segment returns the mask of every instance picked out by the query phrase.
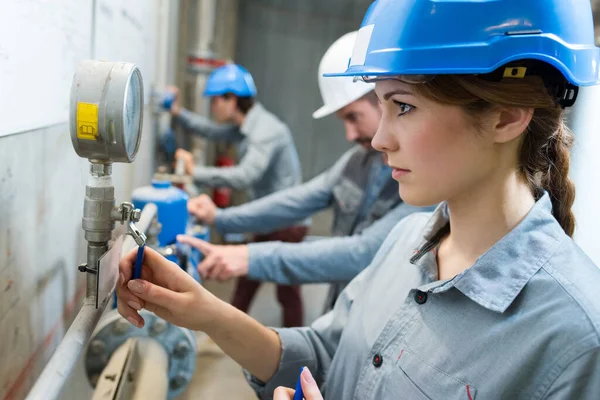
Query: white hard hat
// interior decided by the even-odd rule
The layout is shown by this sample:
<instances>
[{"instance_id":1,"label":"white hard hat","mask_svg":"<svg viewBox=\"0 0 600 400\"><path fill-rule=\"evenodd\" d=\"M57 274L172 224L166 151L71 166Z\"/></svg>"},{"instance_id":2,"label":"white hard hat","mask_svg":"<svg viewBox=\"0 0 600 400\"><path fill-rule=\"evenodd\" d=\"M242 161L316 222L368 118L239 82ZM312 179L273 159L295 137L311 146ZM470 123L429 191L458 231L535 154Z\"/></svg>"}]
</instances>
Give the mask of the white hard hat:
<instances>
[{"instance_id":1,"label":"white hard hat","mask_svg":"<svg viewBox=\"0 0 600 400\"><path fill-rule=\"evenodd\" d=\"M360 98L374 89L374 83L366 83L361 81L353 82L353 77L323 77L323 73L335 72L345 70L352 55L354 44L358 34L358 30L344 35L331 45L322 58L319 66L318 75L318 82L321 95L324 105L313 113L313 118L318 119L331 114Z\"/></svg>"}]
</instances>

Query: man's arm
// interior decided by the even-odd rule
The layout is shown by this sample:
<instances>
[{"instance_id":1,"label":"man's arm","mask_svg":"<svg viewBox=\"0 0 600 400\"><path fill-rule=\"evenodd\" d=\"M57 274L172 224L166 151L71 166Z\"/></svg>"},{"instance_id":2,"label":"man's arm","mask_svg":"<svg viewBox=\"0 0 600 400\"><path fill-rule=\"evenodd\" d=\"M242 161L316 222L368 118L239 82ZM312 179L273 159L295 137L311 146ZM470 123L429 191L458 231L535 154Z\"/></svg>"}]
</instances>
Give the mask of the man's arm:
<instances>
[{"instance_id":1,"label":"man's arm","mask_svg":"<svg viewBox=\"0 0 600 400\"><path fill-rule=\"evenodd\" d=\"M314 213L330 206L332 199L332 189L339 179L347 163L349 158L356 149L352 149L347 152L329 169L306 183L273 194L240 206L220 210L216 213L215 226L220 233L266 233L292 225L310 216Z\"/></svg>"},{"instance_id":2,"label":"man's arm","mask_svg":"<svg viewBox=\"0 0 600 400\"><path fill-rule=\"evenodd\" d=\"M229 124L218 124L212 121L208 118L188 110L182 109L178 115L175 118L184 128L199 136L212 140L235 141L239 141L243 138L237 126Z\"/></svg>"},{"instance_id":3,"label":"man's arm","mask_svg":"<svg viewBox=\"0 0 600 400\"><path fill-rule=\"evenodd\" d=\"M249 244L249 263L248 278L255 280L275 282L281 284L297 284L331 282L347 282L351 280L368 266L386 237L395 225L405 217L415 212L430 211L434 208L423 208L401 203L372 225L358 234L351 236L329 238L316 241L297 243L270 242Z\"/></svg>"},{"instance_id":4,"label":"man's arm","mask_svg":"<svg viewBox=\"0 0 600 400\"><path fill-rule=\"evenodd\" d=\"M236 166L228 167L212 167L198 166L194 168L193 177L196 184L212 187L219 187L224 186L233 188L238 190L247 189L255 185L263 176L267 171L270 161L275 153L278 149L276 140L269 139L265 140L250 142L246 153Z\"/></svg>"},{"instance_id":5,"label":"man's arm","mask_svg":"<svg viewBox=\"0 0 600 400\"><path fill-rule=\"evenodd\" d=\"M386 257L396 241L399 234L405 227L399 224L389 235L370 264L369 268L365 268L344 290L338 298L332 311L316 320L310 327L276 329L281 341L281 354L277 372L266 382L262 382L245 370L245 375L260 398L269 398L277 386L294 387L299 371L303 366L307 366L312 372L317 383L322 386L326 377L348 319L351 308L354 303L365 291L369 287L369 283L377 274L378 269L386 263ZM410 229L410 225L405 228Z\"/></svg>"}]
</instances>

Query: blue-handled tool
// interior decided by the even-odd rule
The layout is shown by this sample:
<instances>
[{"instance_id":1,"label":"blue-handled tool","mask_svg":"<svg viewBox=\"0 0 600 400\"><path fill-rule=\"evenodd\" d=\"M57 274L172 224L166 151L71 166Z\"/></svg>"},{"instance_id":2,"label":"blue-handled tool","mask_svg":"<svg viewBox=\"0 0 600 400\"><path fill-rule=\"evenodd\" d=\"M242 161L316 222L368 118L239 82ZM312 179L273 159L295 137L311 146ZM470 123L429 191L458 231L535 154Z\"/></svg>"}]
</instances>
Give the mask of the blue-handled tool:
<instances>
[{"instance_id":1,"label":"blue-handled tool","mask_svg":"<svg viewBox=\"0 0 600 400\"><path fill-rule=\"evenodd\" d=\"M302 372L304 369L304 367L302 367L300 371L300 374L297 381L295 389L295 393L293 399L294 400L302 400L304 397L301 384L301 376Z\"/></svg>"},{"instance_id":2,"label":"blue-handled tool","mask_svg":"<svg viewBox=\"0 0 600 400\"><path fill-rule=\"evenodd\" d=\"M144 244L138 247L138 249L133 274L133 278L131 279L140 279L141 277L142 269L145 244Z\"/></svg>"},{"instance_id":3,"label":"blue-handled tool","mask_svg":"<svg viewBox=\"0 0 600 400\"><path fill-rule=\"evenodd\" d=\"M170 92L166 92L163 96L162 101L162 106L165 110L169 111L171 109L172 105L175 100L175 93Z\"/></svg>"}]
</instances>

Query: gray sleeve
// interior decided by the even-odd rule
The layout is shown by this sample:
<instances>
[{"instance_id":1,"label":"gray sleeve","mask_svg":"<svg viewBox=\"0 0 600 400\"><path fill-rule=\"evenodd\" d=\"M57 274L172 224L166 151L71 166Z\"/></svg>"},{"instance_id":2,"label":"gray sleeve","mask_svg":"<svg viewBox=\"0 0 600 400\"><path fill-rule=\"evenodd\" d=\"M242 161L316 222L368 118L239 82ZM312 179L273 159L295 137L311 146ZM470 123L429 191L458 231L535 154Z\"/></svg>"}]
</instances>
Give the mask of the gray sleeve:
<instances>
[{"instance_id":1,"label":"gray sleeve","mask_svg":"<svg viewBox=\"0 0 600 400\"><path fill-rule=\"evenodd\" d=\"M596 347L579 356L564 369L553 383L545 395L540 398L550 400L574 399L585 400L594 400L600 398L600 348Z\"/></svg>"},{"instance_id":2,"label":"gray sleeve","mask_svg":"<svg viewBox=\"0 0 600 400\"><path fill-rule=\"evenodd\" d=\"M336 350L354 299L361 291L365 281L368 277L368 270L362 275L358 277L342 292L332 311L316 320L310 327L281 329L274 329L279 335L281 343L282 353L277 373L267 382L261 382L246 372L246 376L250 384L261 399L271 399L275 388L279 386L294 387L301 368L305 366L309 368L319 386L323 384L326 372L329 368Z\"/></svg>"},{"instance_id":3,"label":"gray sleeve","mask_svg":"<svg viewBox=\"0 0 600 400\"><path fill-rule=\"evenodd\" d=\"M396 224L405 217L413 213L428 210L401 203L359 234L343 237L338 237L309 242L297 243L270 242L249 244L249 267L248 278L255 280L266 281L282 284L298 284L332 282L349 282L368 266L386 237Z\"/></svg>"},{"instance_id":4,"label":"gray sleeve","mask_svg":"<svg viewBox=\"0 0 600 400\"><path fill-rule=\"evenodd\" d=\"M212 187L227 186L238 190L250 188L255 185L263 176L267 170L271 160L275 152L278 148L278 141L273 139L257 141L250 141L246 153L237 165L230 167L215 167L197 166L194 170L193 177L196 184Z\"/></svg>"},{"instance_id":5,"label":"gray sleeve","mask_svg":"<svg viewBox=\"0 0 600 400\"><path fill-rule=\"evenodd\" d=\"M294 387L301 367L305 366L309 368L319 386L322 386L336 351L353 303L364 291L380 265L384 262L389 251L395 243L404 226L400 222L387 237L369 267L362 271L343 291L338 298L332 311L317 319L310 327L298 328L276 329L281 341L282 354L277 373L267 382L261 382L246 372L246 376L250 384L261 399L271 398L275 388L279 386Z\"/></svg>"},{"instance_id":6,"label":"gray sleeve","mask_svg":"<svg viewBox=\"0 0 600 400\"><path fill-rule=\"evenodd\" d=\"M208 118L185 109L182 109L179 115L175 119L186 129L201 137L212 140L235 141L240 141L242 137L237 126L228 124L218 124L212 121Z\"/></svg>"},{"instance_id":7,"label":"gray sleeve","mask_svg":"<svg viewBox=\"0 0 600 400\"><path fill-rule=\"evenodd\" d=\"M224 233L268 233L280 228L292 225L331 205L333 188L339 179L352 153L348 152L326 171L306 183L273 194L237 207L233 207L221 210L217 214L215 220L215 226L218 231Z\"/></svg>"}]
</instances>

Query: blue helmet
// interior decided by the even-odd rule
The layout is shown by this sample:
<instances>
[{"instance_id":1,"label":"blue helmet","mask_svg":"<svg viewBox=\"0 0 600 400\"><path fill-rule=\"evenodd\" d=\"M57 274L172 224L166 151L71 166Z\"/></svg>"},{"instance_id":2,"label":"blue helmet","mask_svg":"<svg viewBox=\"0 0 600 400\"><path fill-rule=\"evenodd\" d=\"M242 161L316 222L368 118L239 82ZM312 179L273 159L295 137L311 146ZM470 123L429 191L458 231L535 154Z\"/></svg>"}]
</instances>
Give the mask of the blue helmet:
<instances>
[{"instance_id":1,"label":"blue helmet","mask_svg":"<svg viewBox=\"0 0 600 400\"><path fill-rule=\"evenodd\" d=\"M243 67L236 64L228 64L214 70L210 75L207 81L204 92L204 96L210 97L223 95L227 93L231 93L239 97L254 97L258 93L251 74Z\"/></svg>"},{"instance_id":2,"label":"blue helmet","mask_svg":"<svg viewBox=\"0 0 600 400\"><path fill-rule=\"evenodd\" d=\"M326 76L336 76L379 77L405 75L468 74L479 74L500 73L500 77L520 77L534 73L535 68L527 68L532 64L542 66L573 86L586 86L600 83L600 49L594 45L594 30L590 0L377 0L371 5L364 18L348 68L345 72ZM513 68L500 68L509 65Z\"/></svg>"}]
</instances>

